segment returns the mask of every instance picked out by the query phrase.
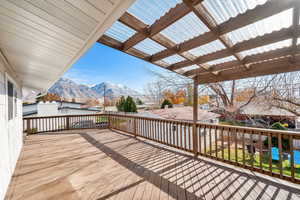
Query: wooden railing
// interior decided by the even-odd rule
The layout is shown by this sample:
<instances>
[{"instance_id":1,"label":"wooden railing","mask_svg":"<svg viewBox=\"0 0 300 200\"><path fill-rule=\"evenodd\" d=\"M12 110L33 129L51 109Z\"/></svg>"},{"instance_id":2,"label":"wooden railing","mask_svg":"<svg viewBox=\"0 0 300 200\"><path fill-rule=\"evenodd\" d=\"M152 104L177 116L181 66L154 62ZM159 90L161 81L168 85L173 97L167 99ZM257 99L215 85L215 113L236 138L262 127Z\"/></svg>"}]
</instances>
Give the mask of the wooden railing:
<instances>
[{"instance_id":1,"label":"wooden railing","mask_svg":"<svg viewBox=\"0 0 300 200\"><path fill-rule=\"evenodd\" d=\"M109 128L125 132L137 137L141 137L188 152L207 157L269 175L294 182L300 183L300 133L294 132L233 126L199 123L195 124L191 122L149 118L129 115L109 114L102 114L100 115L59 116L50 117L24 118L24 130L28 130L28 133L33 133L86 128Z\"/></svg>"},{"instance_id":2,"label":"wooden railing","mask_svg":"<svg viewBox=\"0 0 300 200\"><path fill-rule=\"evenodd\" d=\"M76 129L99 128L108 128L108 116L103 114L93 114L91 115L65 115L55 116L35 117L23 118L23 131L27 133L28 134L40 133L45 132L51 132L67 130Z\"/></svg>"}]
</instances>

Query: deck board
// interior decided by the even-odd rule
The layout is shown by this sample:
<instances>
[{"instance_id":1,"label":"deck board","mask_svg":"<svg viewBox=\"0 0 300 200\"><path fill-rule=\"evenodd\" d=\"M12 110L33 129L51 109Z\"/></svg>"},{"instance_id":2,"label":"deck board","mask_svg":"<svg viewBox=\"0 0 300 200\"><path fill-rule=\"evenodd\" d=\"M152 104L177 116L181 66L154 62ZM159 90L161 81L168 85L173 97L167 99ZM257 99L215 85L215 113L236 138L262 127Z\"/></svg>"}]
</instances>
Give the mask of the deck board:
<instances>
[{"instance_id":1,"label":"deck board","mask_svg":"<svg viewBox=\"0 0 300 200\"><path fill-rule=\"evenodd\" d=\"M239 169L204 158L194 158L191 154L182 152L178 150L141 139L122 133L109 130L102 130L91 129L87 130L81 130L33 135L27 138L16 168L6 199L25 199L111 199L115 200L120 199L186 199L190 200L203 199L296 199L300 199L300 186L285 181L256 174L244 169Z\"/></svg>"}]
</instances>

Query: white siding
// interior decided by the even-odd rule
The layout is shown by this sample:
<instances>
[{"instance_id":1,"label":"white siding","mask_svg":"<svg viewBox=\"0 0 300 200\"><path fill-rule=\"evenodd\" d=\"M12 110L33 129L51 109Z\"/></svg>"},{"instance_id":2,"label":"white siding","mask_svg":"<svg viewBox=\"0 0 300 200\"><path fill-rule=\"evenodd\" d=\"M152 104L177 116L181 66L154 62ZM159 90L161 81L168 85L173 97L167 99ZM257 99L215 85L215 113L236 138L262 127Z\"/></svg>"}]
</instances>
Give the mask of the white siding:
<instances>
[{"instance_id":1,"label":"white siding","mask_svg":"<svg viewBox=\"0 0 300 200\"><path fill-rule=\"evenodd\" d=\"M7 72L8 67L6 67L3 61L0 56L0 199L4 199L5 194L9 184L10 180L15 168L22 146L23 142L22 127L22 109L21 90L20 86L16 83L14 79L9 79L14 83L17 90L18 95L17 102L17 115L12 120L8 121L7 95L6 88L6 82L9 75Z\"/></svg>"}]
</instances>

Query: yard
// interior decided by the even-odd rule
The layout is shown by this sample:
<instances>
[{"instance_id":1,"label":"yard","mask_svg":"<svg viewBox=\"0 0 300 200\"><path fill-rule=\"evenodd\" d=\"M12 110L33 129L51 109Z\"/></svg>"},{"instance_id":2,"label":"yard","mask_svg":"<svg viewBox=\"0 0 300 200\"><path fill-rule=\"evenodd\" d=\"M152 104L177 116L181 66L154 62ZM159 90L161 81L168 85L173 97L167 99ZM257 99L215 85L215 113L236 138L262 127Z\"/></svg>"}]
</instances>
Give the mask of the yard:
<instances>
[{"instance_id":1,"label":"yard","mask_svg":"<svg viewBox=\"0 0 300 200\"><path fill-rule=\"evenodd\" d=\"M245 152L245 164L249 166L251 166L252 160L253 158L253 166L259 168L260 168L260 158L259 153L256 153L251 159L251 154L249 154L246 149ZM226 160L230 160L234 162L236 161L236 153L234 148L230 148L230 152L227 147L225 150L224 148L224 159ZM291 176L291 168L289 160L288 161L287 156L283 156L283 163L282 161L283 167L282 165L283 173L284 175ZM269 171L269 152L263 152L262 159L262 168L267 171ZM280 173L279 166L279 162L274 160L272 162L272 171L276 173ZM237 149L237 162L243 164L243 150L241 149ZM299 163L294 165L295 171L295 176L296 178L300 178L300 167ZM219 158L222 158L222 151L219 150L217 154Z\"/></svg>"}]
</instances>

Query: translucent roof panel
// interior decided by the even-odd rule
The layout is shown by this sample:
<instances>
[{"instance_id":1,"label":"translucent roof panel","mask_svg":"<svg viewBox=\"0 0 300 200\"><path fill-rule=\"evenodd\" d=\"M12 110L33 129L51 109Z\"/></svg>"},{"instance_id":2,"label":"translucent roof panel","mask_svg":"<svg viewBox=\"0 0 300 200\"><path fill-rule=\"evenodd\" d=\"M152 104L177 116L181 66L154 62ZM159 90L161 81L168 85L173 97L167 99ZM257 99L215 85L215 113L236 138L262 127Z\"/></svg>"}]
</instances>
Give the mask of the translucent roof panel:
<instances>
[{"instance_id":1,"label":"translucent roof panel","mask_svg":"<svg viewBox=\"0 0 300 200\"><path fill-rule=\"evenodd\" d=\"M209 43L193 49L188 51L190 53L198 57L199 56L201 56L218 51L226 48L220 40L216 40L214 41Z\"/></svg>"},{"instance_id":2,"label":"translucent roof panel","mask_svg":"<svg viewBox=\"0 0 300 200\"><path fill-rule=\"evenodd\" d=\"M226 34L233 43L235 44L248 39L258 37L256 36L261 36L265 34L285 28L290 27L292 24L292 9L289 9L282 12L267 18L254 23L236 30L227 34Z\"/></svg>"},{"instance_id":3,"label":"translucent roof panel","mask_svg":"<svg viewBox=\"0 0 300 200\"><path fill-rule=\"evenodd\" d=\"M185 41L209 31L209 30L197 16L193 13L189 13L162 31L160 33L164 35L173 41L177 44L181 43Z\"/></svg>"},{"instance_id":4,"label":"translucent roof panel","mask_svg":"<svg viewBox=\"0 0 300 200\"><path fill-rule=\"evenodd\" d=\"M183 61L184 60L186 59L181 56L176 54L172 56L170 56L168 57L163 59L162 61L163 61L169 64L172 64Z\"/></svg>"},{"instance_id":5,"label":"translucent roof panel","mask_svg":"<svg viewBox=\"0 0 300 200\"><path fill-rule=\"evenodd\" d=\"M193 65L186 67L176 70L175 71L179 73L184 73L191 70L197 69L201 68L197 65Z\"/></svg>"},{"instance_id":6,"label":"translucent roof panel","mask_svg":"<svg viewBox=\"0 0 300 200\"><path fill-rule=\"evenodd\" d=\"M253 9L257 6L266 3L267 0L205 0L203 3L204 7L209 11L216 20L218 24L220 24L228 20L233 17L235 17L239 14L245 13L248 10Z\"/></svg>"},{"instance_id":7,"label":"translucent roof panel","mask_svg":"<svg viewBox=\"0 0 300 200\"><path fill-rule=\"evenodd\" d=\"M150 55L152 55L166 49L166 48L154 41L148 38L140 42L136 45L133 47L141 51Z\"/></svg>"},{"instance_id":8,"label":"translucent roof panel","mask_svg":"<svg viewBox=\"0 0 300 200\"><path fill-rule=\"evenodd\" d=\"M286 47L291 46L292 42L291 38L286 40L280 41L278 42L263 46L248 50L241 52L241 54L243 57L252 55L261 53L266 52L273 50L274 50Z\"/></svg>"},{"instance_id":9,"label":"translucent roof panel","mask_svg":"<svg viewBox=\"0 0 300 200\"><path fill-rule=\"evenodd\" d=\"M109 36L121 42L125 42L127 40L136 33L136 31L125 25L118 21L116 21L105 33L105 35Z\"/></svg>"},{"instance_id":10,"label":"translucent roof panel","mask_svg":"<svg viewBox=\"0 0 300 200\"><path fill-rule=\"evenodd\" d=\"M208 62L205 64L214 65L215 65L231 61L235 60L237 59L233 56L228 56L230 57L226 57L219 59Z\"/></svg>"},{"instance_id":11,"label":"translucent roof panel","mask_svg":"<svg viewBox=\"0 0 300 200\"><path fill-rule=\"evenodd\" d=\"M183 2L180 0L137 0L128 10L128 12L143 22L148 25L151 25L157 20L161 17L172 8L176 6L177 4Z\"/></svg>"}]
</instances>

